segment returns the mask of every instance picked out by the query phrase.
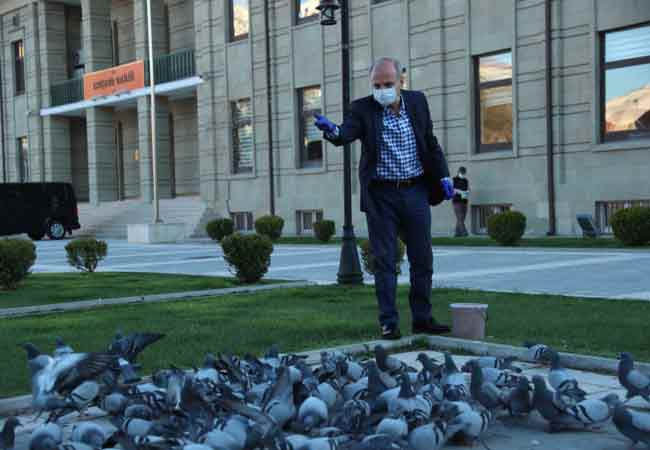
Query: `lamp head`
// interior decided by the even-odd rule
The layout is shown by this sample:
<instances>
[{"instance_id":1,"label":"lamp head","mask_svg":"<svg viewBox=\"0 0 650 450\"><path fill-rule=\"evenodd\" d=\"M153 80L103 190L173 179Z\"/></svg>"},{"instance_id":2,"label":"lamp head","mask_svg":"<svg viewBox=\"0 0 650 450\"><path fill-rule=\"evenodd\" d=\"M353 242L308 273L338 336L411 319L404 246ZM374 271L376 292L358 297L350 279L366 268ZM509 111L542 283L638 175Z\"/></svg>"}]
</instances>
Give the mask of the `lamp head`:
<instances>
[{"instance_id":1,"label":"lamp head","mask_svg":"<svg viewBox=\"0 0 650 450\"><path fill-rule=\"evenodd\" d=\"M341 5L340 5L338 0L320 0L320 4L315 8L321 12L321 25L326 26L336 25L337 22L335 16L336 10L340 9Z\"/></svg>"}]
</instances>

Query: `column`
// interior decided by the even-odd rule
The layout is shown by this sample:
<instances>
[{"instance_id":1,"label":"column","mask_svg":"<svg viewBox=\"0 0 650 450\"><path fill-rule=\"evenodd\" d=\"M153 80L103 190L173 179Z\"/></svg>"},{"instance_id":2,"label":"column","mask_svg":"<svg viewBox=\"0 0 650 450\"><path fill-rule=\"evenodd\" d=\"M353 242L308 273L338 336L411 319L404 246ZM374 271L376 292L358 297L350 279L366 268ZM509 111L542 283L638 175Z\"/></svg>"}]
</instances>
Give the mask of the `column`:
<instances>
[{"instance_id":1,"label":"column","mask_svg":"<svg viewBox=\"0 0 650 450\"><path fill-rule=\"evenodd\" d=\"M98 206L100 202L113 201L118 200L117 189L116 164L113 118L113 109L96 107L87 109L88 164L89 168L89 179L90 203Z\"/></svg>"}]
</instances>

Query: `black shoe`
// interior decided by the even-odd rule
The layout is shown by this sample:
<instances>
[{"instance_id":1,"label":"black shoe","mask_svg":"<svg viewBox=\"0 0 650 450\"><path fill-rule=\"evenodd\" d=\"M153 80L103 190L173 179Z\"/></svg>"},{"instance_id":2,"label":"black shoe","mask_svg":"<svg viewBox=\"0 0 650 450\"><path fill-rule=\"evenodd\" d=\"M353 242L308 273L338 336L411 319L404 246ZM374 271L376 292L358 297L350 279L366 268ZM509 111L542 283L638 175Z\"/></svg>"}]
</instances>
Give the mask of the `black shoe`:
<instances>
[{"instance_id":1,"label":"black shoe","mask_svg":"<svg viewBox=\"0 0 650 450\"><path fill-rule=\"evenodd\" d=\"M381 328L381 339L388 340L397 340L401 338L401 334L399 328L395 326L386 325L382 325Z\"/></svg>"},{"instance_id":2,"label":"black shoe","mask_svg":"<svg viewBox=\"0 0 650 450\"><path fill-rule=\"evenodd\" d=\"M429 334L433 335L446 334L450 332L451 330L449 326L437 322L432 318L429 322L414 322L412 326L412 332L415 334Z\"/></svg>"}]
</instances>

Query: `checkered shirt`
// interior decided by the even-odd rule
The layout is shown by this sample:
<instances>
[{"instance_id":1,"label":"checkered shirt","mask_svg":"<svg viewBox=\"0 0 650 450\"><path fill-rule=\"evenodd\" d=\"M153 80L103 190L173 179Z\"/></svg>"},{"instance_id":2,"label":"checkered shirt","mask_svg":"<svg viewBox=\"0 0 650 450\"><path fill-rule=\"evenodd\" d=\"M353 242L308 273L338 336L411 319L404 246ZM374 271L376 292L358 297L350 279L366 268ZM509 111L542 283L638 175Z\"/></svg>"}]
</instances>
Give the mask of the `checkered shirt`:
<instances>
[{"instance_id":1,"label":"checkered shirt","mask_svg":"<svg viewBox=\"0 0 650 450\"><path fill-rule=\"evenodd\" d=\"M389 106L383 109L383 128L379 142L379 158L377 166L377 178L385 180L403 180L417 177L423 174L423 169L417 153L417 145L413 128L406 110L404 99L401 98L399 115L394 114Z\"/></svg>"}]
</instances>

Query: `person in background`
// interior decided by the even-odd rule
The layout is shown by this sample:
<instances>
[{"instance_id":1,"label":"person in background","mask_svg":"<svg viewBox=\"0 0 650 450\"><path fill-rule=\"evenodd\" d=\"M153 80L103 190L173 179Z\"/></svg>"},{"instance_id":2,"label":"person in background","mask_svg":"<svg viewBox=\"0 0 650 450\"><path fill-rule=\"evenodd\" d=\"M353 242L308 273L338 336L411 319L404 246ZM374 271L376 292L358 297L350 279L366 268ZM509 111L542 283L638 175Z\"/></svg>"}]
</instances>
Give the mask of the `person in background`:
<instances>
[{"instance_id":1,"label":"person in background","mask_svg":"<svg viewBox=\"0 0 650 450\"><path fill-rule=\"evenodd\" d=\"M465 167L461 166L458 171L457 175L453 178L454 190L454 196L452 201L456 218L455 237L461 237L468 236L468 232L465 225L466 216L467 216L469 192L469 182L466 176L467 171Z\"/></svg>"}]
</instances>

